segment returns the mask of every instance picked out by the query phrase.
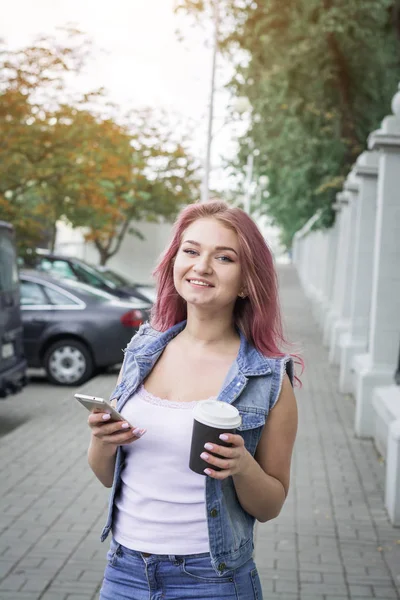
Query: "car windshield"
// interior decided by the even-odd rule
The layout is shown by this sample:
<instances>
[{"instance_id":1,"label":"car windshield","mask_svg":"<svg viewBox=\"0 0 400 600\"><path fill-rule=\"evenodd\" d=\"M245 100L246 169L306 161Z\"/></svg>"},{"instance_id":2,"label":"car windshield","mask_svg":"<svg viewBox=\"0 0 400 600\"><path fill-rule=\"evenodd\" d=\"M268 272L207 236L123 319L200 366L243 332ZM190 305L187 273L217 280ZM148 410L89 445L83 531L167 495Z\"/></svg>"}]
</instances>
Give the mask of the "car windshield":
<instances>
[{"instance_id":1,"label":"car windshield","mask_svg":"<svg viewBox=\"0 0 400 600\"><path fill-rule=\"evenodd\" d=\"M156 291L155 286L150 285L133 283L121 275L110 269L106 268L106 269L100 271L107 277L108 280L112 280L118 286L128 286L133 287L141 294L150 300L150 302L154 303L156 299Z\"/></svg>"},{"instance_id":2,"label":"car windshield","mask_svg":"<svg viewBox=\"0 0 400 600\"><path fill-rule=\"evenodd\" d=\"M103 287L106 283L110 288L114 289L118 286L112 281L108 280L101 271L96 268L95 266L80 262L74 262L74 268L76 272L87 284L97 287Z\"/></svg>"},{"instance_id":3,"label":"car windshield","mask_svg":"<svg viewBox=\"0 0 400 600\"><path fill-rule=\"evenodd\" d=\"M80 292L86 295L90 296L100 302L114 301L115 297L107 292L103 291L91 286L84 283L73 280L64 280L63 284L74 289L78 292Z\"/></svg>"},{"instance_id":4,"label":"car windshield","mask_svg":"<svg viewBox=\"0 0 400 600\"><path fill-rule=\"evenodd\" d=\"M122 286L131 286L134 284L133 283L127 280L127 279L120 275L109 269L105 269L101 271L102 275L119 287Z\"/></svg>"}]
</instances>

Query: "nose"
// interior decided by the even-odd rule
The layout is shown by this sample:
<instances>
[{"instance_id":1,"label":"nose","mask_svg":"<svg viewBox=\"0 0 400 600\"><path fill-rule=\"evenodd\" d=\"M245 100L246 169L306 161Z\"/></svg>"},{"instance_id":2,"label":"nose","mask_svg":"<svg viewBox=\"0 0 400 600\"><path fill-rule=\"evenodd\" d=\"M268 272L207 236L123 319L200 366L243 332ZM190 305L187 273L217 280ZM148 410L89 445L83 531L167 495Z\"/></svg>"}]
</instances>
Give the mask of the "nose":
<instances>
[{"instance_id":1,"label":"nose","mask_svg":"<svg viewBox=\"0 0 400 600\"><path fill-rule=\"evenodd\" d=\"M206 255L202 254L204 255L199 256L193 268L194 271L199 274L212 274L211 258Z\"/></svg>"}]
</instances>

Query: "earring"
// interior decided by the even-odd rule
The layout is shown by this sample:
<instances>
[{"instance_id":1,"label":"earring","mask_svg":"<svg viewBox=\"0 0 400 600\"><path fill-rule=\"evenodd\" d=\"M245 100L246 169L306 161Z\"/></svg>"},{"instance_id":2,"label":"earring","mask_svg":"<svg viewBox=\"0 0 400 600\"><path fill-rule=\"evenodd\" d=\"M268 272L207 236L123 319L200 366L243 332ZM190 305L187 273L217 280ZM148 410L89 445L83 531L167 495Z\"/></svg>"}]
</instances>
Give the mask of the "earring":
<instances>
[{"instance_id":1,"label":"earring","mask_svg":"<svg viewBox=\"0 0 400 600\"><path fill-rule=\"evenodd\" d=\"M245 291L244 293L243 291L239 293L238 296L243 299L247 297L246 296Z\"/></svg>"}]
</instances>

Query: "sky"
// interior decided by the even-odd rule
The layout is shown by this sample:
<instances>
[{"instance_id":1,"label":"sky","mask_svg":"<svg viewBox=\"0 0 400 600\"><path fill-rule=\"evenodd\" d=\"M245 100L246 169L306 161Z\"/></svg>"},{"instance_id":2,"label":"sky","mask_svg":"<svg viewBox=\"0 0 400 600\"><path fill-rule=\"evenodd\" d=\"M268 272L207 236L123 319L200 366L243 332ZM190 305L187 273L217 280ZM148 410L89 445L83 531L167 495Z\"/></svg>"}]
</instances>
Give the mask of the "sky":
<instances>
[{"instance_id":1,"label":"sky","mask_svg":"<svg viewBox=\"0 0 400 600\"><path fill-rule=\"evenodd\" d=\"M124 112L133 107L161 107L195 124L191 147L198 159L204 161L211 68L210 28L192 27L187 18L176 16L173 11L173 0L13 0L0 0L0 36L9 47L15 48L29 44L37 34L55 34L57 27L72 24L89 35L94 44L94 59L76 84L83 91L103 87L107 89L110 99L119 104ZM222 127L230 99L228 94L222 90L217 93L215 112L215 139L213 145L214 182L223 177L218 169L221 154L231 155L234 150L229 129ZM226 78L226 65L220 64L217 81L220 89ZM185 41L180 41L176 31L180 27Z\"/></svg>"}]
</instances>

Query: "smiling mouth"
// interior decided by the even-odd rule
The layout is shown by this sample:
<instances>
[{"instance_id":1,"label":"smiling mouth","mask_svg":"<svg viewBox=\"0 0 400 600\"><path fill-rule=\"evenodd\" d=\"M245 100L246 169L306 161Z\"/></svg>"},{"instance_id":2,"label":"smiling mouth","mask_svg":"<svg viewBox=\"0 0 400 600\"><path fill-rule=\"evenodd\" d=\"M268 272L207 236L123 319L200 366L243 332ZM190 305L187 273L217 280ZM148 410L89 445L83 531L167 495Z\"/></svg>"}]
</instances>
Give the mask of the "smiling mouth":
<instances>
[{"instance_id":1,"label":"smiling mouth","mask_svg":"<svg viewBox=\"0 0 400 600\"><path fill-rule=\"evenodd\" d=\"M203 281L195 279L190 279L186 280L191 284L194 285L201 287L210 287L208 288L214 287L213 285Z\"/></svg>"}]
</instances>

